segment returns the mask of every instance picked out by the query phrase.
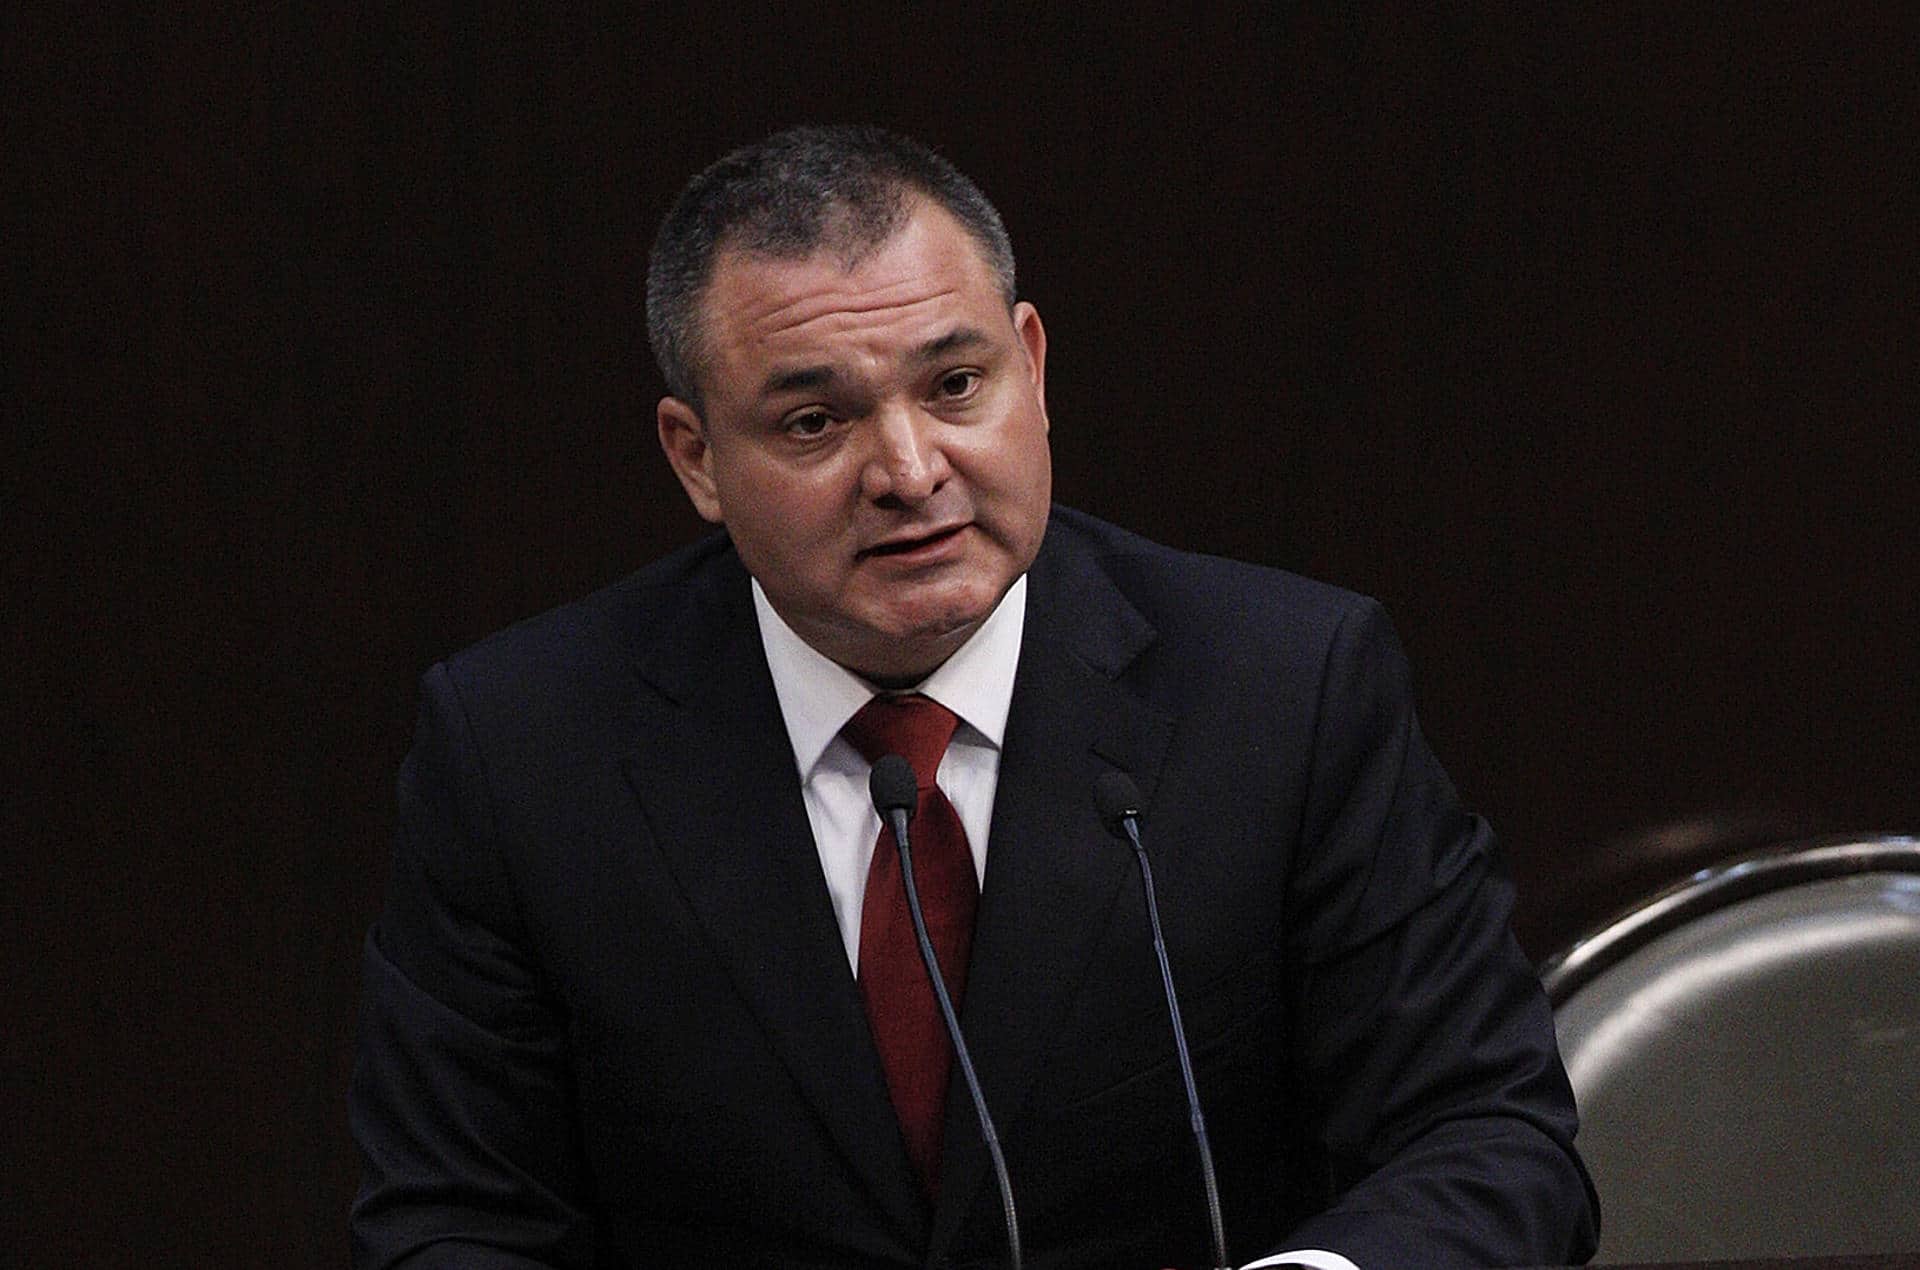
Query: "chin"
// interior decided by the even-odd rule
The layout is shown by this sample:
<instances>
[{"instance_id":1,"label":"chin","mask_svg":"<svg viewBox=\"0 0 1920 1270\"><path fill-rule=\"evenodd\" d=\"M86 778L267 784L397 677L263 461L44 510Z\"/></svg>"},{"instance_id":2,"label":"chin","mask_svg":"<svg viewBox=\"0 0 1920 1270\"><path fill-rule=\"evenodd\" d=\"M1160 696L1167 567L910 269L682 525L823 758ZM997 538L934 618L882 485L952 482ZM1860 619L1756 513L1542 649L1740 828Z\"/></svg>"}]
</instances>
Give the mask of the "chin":
<instances>
[{"instance_id":1,"label":"chin","mask_svg":"<svg viewBox=\"0 0 1920 1270\"><path fill-rule=\"evenodd\" d=\"M964 594L944 596L940 601L912 607L900 615L894 629L899 640L906 643L940 644L950 640L957 645L990 615L999 598L999 593L969 588Z\"/></svg>"},{"instance_id":2,"label":"chin","mask_svg":"<svg viewBox=\"0 0 1920 1270\"><path fill-rule=\"evenodd\" d=\"M950 614L939 620L928 620L907 624L890 624L868 643L871 656L863 658L863 673L890 681L918 679L932 672L966 641L991 611L990 606L976 613Z\"/></svg>"}]
</instances>

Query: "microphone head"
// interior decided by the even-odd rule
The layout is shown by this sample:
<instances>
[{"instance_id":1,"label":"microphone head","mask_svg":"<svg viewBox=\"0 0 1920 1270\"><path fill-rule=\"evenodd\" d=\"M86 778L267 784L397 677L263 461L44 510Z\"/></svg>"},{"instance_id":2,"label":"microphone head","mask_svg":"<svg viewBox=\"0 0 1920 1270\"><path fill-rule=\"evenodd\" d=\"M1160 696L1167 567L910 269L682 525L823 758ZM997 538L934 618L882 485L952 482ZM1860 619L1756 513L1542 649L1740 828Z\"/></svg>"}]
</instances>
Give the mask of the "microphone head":
<instances>
[{"instance_id":1,"label":"microphone head","mask_svg":"<svg viewBox=\"0 0 1920 1270\"><path fill-rule=\"evenodd\" d=\"M872 765L869 781L870 796L884 823L892 811L904 811L911 817L917 805L918 796L916 776L909 762L899 755L890 753L883 756Z\"/></svg>"},{"instance_id":2,"label":"microphone head","mask_svg":"<svg viewBox=\"0 0 1920 1270\"><path fill-rule=\"evenodd\" d=\"M1096 780L1095 793L1096 802L1103 820L1112 831L1119 832L1121 823L1130 818L1137 819L1141 813L1142 797L1136 784L1126 772L1110 770L1101 774Z\"/></svg>"}]
</instances>

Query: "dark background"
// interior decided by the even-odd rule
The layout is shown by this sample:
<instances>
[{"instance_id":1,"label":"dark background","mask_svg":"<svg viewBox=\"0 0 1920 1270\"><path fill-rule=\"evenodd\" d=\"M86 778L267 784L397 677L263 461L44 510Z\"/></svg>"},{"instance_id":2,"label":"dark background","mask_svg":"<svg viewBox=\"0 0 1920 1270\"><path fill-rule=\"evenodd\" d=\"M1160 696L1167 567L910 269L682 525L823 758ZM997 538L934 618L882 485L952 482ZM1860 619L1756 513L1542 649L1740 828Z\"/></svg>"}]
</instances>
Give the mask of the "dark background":
<instances>
[{"instance_id":1,"label":"dark background","mask_svg":"<svg viewBox=\"0 0 1920 1270\"><path fill-rule=\"evenodd\" d=\"M651 437L658 383L644 346L639 290L650 232L678 184L725 149L797 120L878 120L939 146L1002 205L1048 332L1058 496L1175 544L1283 565L1383 597L1415 659L1428 729L1465 795L1499 827L1523 889L1522 938L1542 955L1650 877L1727 843L1809 831L1920 827L1915 527L1916 29L1907 5L1560 7L1522 19L1502 5L1450 17L1274 7L1200 18L1168 6L1111 18L991 4L937 11L876 4L805 14L649 7L614 24L479 5L0 17L6 165L6 716L16 745L5 800L2 1261L30 1264L340 1265L355 1162L343 1125L360 939L383 889L391 792L424 666L484 632L606 582L699 532Z\"/></svg>"}]
</instances>

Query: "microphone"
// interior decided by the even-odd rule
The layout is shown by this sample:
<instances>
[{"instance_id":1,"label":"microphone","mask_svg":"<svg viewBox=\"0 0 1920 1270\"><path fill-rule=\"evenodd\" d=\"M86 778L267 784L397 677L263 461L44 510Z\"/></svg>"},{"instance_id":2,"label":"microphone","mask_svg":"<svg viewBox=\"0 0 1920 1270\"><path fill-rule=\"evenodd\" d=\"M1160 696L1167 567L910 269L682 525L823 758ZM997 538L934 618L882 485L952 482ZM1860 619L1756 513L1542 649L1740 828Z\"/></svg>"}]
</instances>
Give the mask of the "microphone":
<instances>
[{"instance_id":1,"label":"microphone","mask_svg":"<svg viewBox=\"0 0 1920 1270\"><path fill-rule=\"evenodd\" d=\"M918 803L917 781L911 765L900 755L890 753L875 761L870 772L869 787L872 803L884 822L892 826L900 857L903 881L918 945L987 1147L1003 1205L1009 1245L1009 1263L1013 1270L1022 1270L1022 1250L1012 1189L1001 1148L925 924L913 870L908 827Z\"/></svg>"},{"instance_id":2,"label":"microphone","mask_svg":"<svg viewBox=\"0 0 1920 1270\"><path fill-rule=\"evenodd\" d=\"M1142 876L1145 903L1171 1021L1190 1117L1190 1124L1197 1146L1208 1211L1214 1265L1222 1270L1229 1270L1220 1201L1212 1156L1166 949L1150 866L1138 828L1143 800L1134 781L1124 772L1107 770L1096 780L1095 797L1102 818L1112 832L1130 841Z\"/></svg>"}]
</instances>

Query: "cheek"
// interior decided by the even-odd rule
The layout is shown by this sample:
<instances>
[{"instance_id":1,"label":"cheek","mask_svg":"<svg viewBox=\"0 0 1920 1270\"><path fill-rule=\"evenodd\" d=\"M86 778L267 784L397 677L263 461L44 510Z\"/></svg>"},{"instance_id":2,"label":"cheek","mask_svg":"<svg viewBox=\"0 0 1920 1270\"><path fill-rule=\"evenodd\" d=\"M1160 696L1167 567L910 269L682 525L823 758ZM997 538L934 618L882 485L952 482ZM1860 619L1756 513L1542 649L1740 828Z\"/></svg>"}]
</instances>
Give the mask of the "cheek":
<instances>
[{"instance_id":1,"label":"cheek","mask_svg":"<svg viewBox=\"0 0 1920 1270\"><path fill-rule=\"evenodd\" d=\"M985 457L994 493L1007 505L1010 512L1030 518L1037 513L1043 520L1051 491L1051 460L1045 434L1035 425L1011 433Z\"/></svg>"},{"instance_id":2,"label":"cheek","mask_svg":"<svg viewBox=\"0 0 1920 1270\"><path fill-rule=\"evenodd\" d=\"M722 489L729 526L737 540L750 536L762 557L775 556L791 562L795 569L814 569L834 556L832 549L845 536L850 519L844 478L827 469L796 471L790 468L763 466L759 469L734 472L734 480Z\"/></svg>"},{"instance_id":3,"label":"cheek","mask_svg":"<svg viewBox=\"0 0 1920 1270\"><path fill-rule=\"evenodd\" d=\"M808 473L798 472L751 451L715 471L716 484L727 505L728 511L739 518L760 524L777 523L788 518L808 503L811 480Z\"/></svg>"}]
</instances>

